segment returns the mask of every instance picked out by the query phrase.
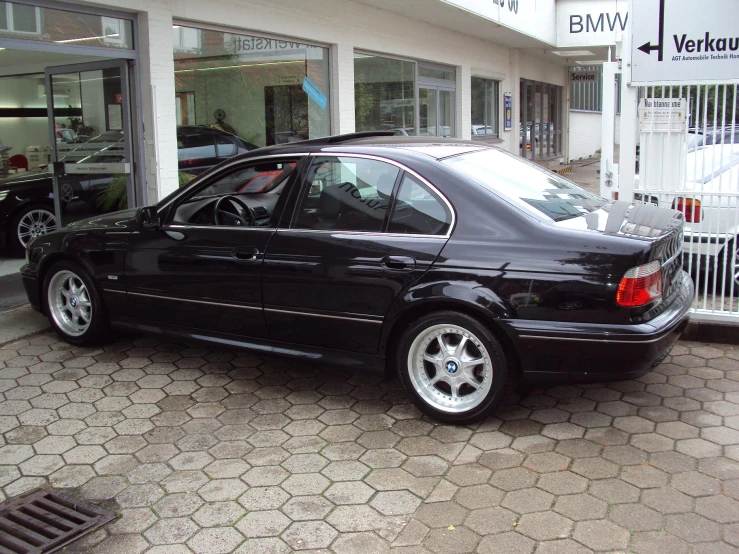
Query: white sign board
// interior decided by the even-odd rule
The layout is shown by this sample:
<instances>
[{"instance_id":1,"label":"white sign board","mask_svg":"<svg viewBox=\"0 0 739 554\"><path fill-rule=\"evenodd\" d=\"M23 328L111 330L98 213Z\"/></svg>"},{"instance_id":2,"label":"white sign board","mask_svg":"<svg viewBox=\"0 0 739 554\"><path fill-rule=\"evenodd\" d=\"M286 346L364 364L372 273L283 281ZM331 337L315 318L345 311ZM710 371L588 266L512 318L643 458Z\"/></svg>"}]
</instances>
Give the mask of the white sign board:
<instances>
[{"instance_id":1,"label":"white sign board","mask_svg":"<svg viewBox=\"0 0 739 554\"><path fill-rule=\"evenodd\" d=\"M722 82L739 79L739 0L710 0L698 3L693 0L635 0L632 7L631 20L632 37L631 68L631 83L640 85L682 83L699 83Z\"/></svg>"},{"instance_id":2,"label":"white sign board","mask_svg":"<svg viewBox=\"0 0 739 554\"><path fill-rule=\"evenodd\" d=\"M639 124L640 132L661 132L684 133L686 129L688 106L687 99L669 98L641 98L638 109L639 117Z\"/></svg>"},{"instance_id":3,"label":"white sign board","mask_svg":"<svg viewBox=\"0 0 739 554\"><path fill-rule=\"evenodd\" d=\"M609 46L615 45L621 38L626 29L628 18L628 0L558 0L557 5L557 48L572 47Z\"/></svg>"}]
</instances>

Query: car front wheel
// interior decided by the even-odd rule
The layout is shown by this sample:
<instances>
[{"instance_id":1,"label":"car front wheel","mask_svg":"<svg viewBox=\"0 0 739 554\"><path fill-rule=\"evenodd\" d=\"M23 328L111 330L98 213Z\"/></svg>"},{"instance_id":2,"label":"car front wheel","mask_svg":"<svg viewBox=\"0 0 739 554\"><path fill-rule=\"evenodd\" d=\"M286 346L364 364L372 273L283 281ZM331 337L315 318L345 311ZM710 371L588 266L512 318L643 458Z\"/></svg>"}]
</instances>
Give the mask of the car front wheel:
<instances>
[{"instance_id":1,"label":"car front wheel","mask_svg":"<svg viewBox=\"0 0 739 554\"><path fill-rule=\"evenodd\" d=\"M462 313L446 311L426 316L415 322L403 333L396 356L399 375L405 389L422 412L440 421L456 424L465 424L479 420L492 413L502 400L508 380L508 366L501 344L478 320Z\"/></svg>"},{"instance_id":2,"label":"car front wheel","mask_svg":"<svg viewBox=\"0 0 739 554\"><path fill-rule=\"evenodd\" d=\"M90 276L81 266L68 262L58 262L51 267L46 275L43 288L49 321L56 332L63 340L76 345L83 345L97 342L104 337L109 325L108 317L102 299L98 293Z\"/></svg>"}]
</instances>

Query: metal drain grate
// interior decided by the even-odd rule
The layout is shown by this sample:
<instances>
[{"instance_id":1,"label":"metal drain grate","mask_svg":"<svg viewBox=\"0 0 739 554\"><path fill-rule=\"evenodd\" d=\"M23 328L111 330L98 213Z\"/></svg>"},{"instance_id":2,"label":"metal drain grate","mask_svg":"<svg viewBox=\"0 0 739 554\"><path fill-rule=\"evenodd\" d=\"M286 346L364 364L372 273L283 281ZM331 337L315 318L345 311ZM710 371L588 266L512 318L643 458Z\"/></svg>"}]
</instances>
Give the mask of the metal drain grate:
<instances>
[{"instance_id":1,"label":"metal drain grate","mask_svg":"<svg viewBox=\"0 0 739 554\"><path fill-rule=\"evenodd\" d=\"M12 500L0 507L0 554L31 554L52 552L117 517L113 513L96 506L88 504L46 489L41 489L24 497Z\"/></svg>"}]
</instances>

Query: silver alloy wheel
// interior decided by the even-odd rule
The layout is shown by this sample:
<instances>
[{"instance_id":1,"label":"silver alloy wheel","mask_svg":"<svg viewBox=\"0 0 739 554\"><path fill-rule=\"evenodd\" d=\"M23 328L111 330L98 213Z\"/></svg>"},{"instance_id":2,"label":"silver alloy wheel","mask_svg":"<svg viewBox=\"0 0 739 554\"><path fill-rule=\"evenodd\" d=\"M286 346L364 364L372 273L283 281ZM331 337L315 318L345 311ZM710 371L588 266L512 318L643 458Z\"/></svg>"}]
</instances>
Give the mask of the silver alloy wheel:
<instances>
[{"instance_id":1,"label":"silver alloy wheel","mask_svg":"<svg viewBox=\"0 0 739 554\"><path fill-rule=\"evenodd\" d=\"M28 243L32 239L52 231L56 229L56 220L54 214L46 209L39 208L30 211L23 216L18 223L17 234L20 243L25 247Z\"/></svg>"},{"instance_id":2,"label":"silver alloy wheel","mask_svg":"<svg viewBox=\"0 0 739 554\"><path fill-rule=\"evenodd\" d=\"M63 202L68 203L74 200L74 190L69 183L64 183L60 185L60 200Z\"/></svg>"},{"instance_id":3,"label":"silver alloy wheel","mask_svg":"<svg viewBox=\"0 0 739 554\"><path fill-rule=\"evenodd\" d=\"M89 327L92 319L92 303L88 289L79 276L69 270L63 270L56 273L50 280L47 294L50 313L57 326L65 333L71 336L79 336L85 333Z\"/></svg>"},{"instance_id":4,"label":"silver alloy wheel","mask_svg":"<svg viewBox=\"0 0 739 554\"><path fill-rule=\"evenodd\" d=\"M461 413L466 412L480 405L490 392L493 378L493 366L487 349L473 333L457 325L436 325L426 329L417 336L411 345L408 356L409 375L415 391L430 406L440 411L451 413Z\"/></svg>"}]
</instances>

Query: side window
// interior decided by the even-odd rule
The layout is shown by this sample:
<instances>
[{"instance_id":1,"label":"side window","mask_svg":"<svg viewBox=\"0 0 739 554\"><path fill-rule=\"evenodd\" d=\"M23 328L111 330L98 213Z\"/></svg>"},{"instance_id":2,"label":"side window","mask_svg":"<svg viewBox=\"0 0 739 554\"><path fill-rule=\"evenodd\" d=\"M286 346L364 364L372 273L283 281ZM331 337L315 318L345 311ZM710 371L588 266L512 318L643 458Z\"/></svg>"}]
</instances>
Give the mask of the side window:
<instances>
[{"instance_id":1,"label":"side window","mask_svg":"<svg viewBox=\"0 0 739 554\"><path fill-rule=\"evenodd\" d=\"M218 136L216 140L217 148L217 154L219 158L226 158L234 156L237 154L237 149L236 145L226 137L222 137Z\"/></svg>"},{"instance_id":2,"label":"side window","mask_svg":"<svg viewBox=\"0 0 739 554\"><path fill-rule=\"evenodd\" d=\"M181 165L195 165L203 160L211 159L216 157L215 145L213 136L207 135L187 135L178 137L178 159Z\"/></svg>"},{"instance_id":3,"label":"side window","mask_svg":"<svg viewBox=\"0 0 739 554\"><path fill-rule=\"evenodd\" d=\"M293 158L263 161L242 166L238 168L227 168L195 189L176 207L172 222L176 224L267 227L273 224L273 215L279 204L290 178L297 166L298 161Z\"/></svg>"},{"instance_id":4,"label":"side window","mask_svg":"<svg viewBox=\"0 0 739 554\"><path fill-rule=\"evenodd\" d=\"M308 174L308 185L303 193L294 227L300 229L382 232L390 204L393 189L400 170L391 164L371 159L338 156L316 158Z\"/></svg>"},{"instance_id":5,"label":"side window","mask_svg":"<svg viewBox=\"0 0 739 554\"><path fill-rule=\"evenodd\" d=\"M451 212L445 203L433 192L416 178L406 173L403 178L394 209L391 218L388 232L393 233L432 235L443 235L447 233L451 224Z\"/></svg>"}]
</instances>

